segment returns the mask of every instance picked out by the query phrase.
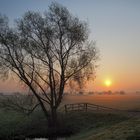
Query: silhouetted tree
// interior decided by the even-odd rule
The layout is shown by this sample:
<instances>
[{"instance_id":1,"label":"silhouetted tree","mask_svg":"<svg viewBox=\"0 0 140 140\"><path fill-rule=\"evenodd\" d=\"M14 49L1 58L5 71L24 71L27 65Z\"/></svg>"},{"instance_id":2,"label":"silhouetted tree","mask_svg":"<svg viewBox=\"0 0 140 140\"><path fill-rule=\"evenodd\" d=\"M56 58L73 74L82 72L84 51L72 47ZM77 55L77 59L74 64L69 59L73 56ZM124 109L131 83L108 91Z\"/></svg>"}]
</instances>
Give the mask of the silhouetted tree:
<instances>
[{"instance_id":1,"label":"silhouetted tree","mask_svg":"<svg viewBox=\"0 0 140 140\"><path fill-rule=\"evenodd\" d=\"M65 87L67 86L70 80L74 80L80 83L83 79L87 79L93 74L94 70L94 64L97 59L97 51L95 47L94 43L88 41L88 31L87 24L76 17L72 16L66 8L56 3L52 3L50 7L48 12L43 15L37 12L26 12L22 18L17 20L14 28L9 27L7 17L0 16L0 74L7 78L9 75L14 73L23 83L27 85L32 92L34 96L35 96L45 115L49 121L51 126L54 127L56 126L57 116L57 110L62 100Z\"/></svg>"}]
</instances>

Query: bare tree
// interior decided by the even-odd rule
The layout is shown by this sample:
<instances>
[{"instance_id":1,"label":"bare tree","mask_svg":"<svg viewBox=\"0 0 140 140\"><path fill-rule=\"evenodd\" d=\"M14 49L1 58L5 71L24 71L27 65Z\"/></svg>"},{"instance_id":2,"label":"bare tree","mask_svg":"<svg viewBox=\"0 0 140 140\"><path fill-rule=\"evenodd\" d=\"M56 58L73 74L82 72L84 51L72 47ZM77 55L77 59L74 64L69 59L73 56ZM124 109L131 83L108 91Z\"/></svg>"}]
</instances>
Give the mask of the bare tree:
<instances>
[{"instance_id":1,"label":"bare tree","mask_svg":"<svg viewBox=\"0 0 140 140\"><path fill-rule=\"evenodd\" d=\"M52 3L50 7L49 6L49 11L44 14L43 15L37 12L27 12L22 18L17 20L14 28L9 27L7 18L3 16L0 16L0 74L4 76L4 77L14 73L24 84L28 86L37 100L42 109L42 110L52 126L56 125L57 117L57 110L62 100L64 91L70 80L74 80L78 83L84 80L89 78L94 72L94 68L98 55L97 51L94 44L88 40L88 31L87 24L76 17L72 16L66 8L56 3Z\"/></svg>"}]
</instances>

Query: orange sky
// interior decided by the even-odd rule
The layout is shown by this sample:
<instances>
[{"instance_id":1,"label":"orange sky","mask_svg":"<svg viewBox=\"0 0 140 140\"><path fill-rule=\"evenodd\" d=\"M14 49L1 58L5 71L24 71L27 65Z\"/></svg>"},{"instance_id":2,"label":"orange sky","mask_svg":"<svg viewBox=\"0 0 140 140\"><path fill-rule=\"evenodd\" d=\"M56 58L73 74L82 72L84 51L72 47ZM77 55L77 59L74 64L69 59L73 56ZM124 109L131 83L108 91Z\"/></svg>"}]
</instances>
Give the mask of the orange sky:
<instances>
[{"instance_id":1,"label":"orange sky","mask_svg":"<svg viewBox=\"0 0 140 140\"><path fill-rule=\"evenodd\" d=\"M128 77L122 73L122 75L120 74L121 75L117 74L115 75L114 73L114 75L110 73L111 74L105 74L101 75L101 73L99 76L100 71L98 69L97 74L97 76L95 80L93 81L88 82L87 85L89 91L105 91L109 90L116 91L120 90L131 91L135 91L139 90L139 81L135 79L139 79L136 77L132 78L134 79ZM0 83L0 92L7 92L24 90L24 88L20 83L15 81L16 80L10 79L12 80L2 81ZM105 84L105 80L107 79L111 80L111 84L110 86L106 86Z\"/></svg>"}]
</instances>

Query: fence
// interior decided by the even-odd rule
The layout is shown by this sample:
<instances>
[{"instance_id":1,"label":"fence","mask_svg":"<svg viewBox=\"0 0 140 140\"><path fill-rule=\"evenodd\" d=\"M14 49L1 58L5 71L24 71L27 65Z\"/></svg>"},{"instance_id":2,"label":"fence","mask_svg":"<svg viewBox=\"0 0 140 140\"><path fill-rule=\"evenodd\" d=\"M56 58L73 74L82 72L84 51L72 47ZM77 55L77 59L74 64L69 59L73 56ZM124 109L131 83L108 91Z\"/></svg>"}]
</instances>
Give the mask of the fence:
<instances>
[{"instance_id":1,"label":"fence","mask_svg":"<svg viewBox=\"0 0 140 140\"><path fill-rule=\"evenodd\" d=\"M88 103L77 103L73 104L68 104L64 105L65 114L66 113L73 111L86 111L90 110L95 111L122 111L117 109L107 107L94 104Z\"/></svg>"}]
</instances>

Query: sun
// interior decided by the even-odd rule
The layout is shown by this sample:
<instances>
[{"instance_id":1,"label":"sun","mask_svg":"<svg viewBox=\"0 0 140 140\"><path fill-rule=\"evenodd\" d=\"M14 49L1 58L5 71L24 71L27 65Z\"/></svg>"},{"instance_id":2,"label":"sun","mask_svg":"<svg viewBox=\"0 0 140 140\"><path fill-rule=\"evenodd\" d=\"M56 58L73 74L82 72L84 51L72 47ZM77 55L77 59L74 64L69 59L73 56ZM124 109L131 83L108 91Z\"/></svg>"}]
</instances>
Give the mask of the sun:
<instances>
[{"instance_id":1,"label":"sun","mask_svg":"<svg viewBox=\"0 0 140 140\"><path fill-rule=\"evenodd\" d=\"M112 85L112 81L110 79L106 79L104 82L105 86L110 87Z\"/></svg>"}]
</instances>

